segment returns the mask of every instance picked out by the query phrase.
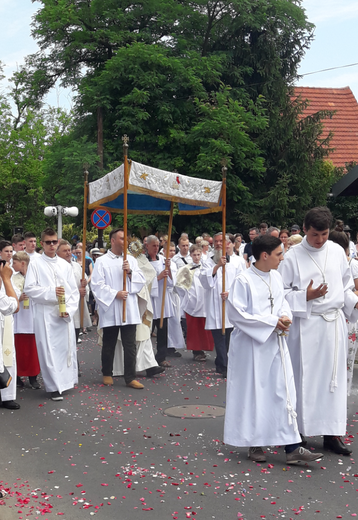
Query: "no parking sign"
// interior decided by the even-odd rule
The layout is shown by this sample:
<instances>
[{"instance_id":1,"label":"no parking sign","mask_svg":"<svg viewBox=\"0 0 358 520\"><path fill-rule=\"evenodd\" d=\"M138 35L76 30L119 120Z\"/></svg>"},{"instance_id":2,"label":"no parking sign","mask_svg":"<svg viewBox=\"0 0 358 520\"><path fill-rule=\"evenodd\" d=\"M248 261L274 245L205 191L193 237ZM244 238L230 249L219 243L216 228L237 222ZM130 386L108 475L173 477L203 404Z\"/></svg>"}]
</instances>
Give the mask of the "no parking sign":
<instances>
[{"instance_id":1,"label":"no parking sign","mask_svg":"<svg viewBox=\"0 0 358 520\"><path fill-rule=\"evenodd\" d=\"M112 218L111 213L106 210L98 208L93 211L93 212L91 216L91 221L94 227L98 229L104 229L108 227L111 223L112 222Z\"/></svg>"}]
</instances>

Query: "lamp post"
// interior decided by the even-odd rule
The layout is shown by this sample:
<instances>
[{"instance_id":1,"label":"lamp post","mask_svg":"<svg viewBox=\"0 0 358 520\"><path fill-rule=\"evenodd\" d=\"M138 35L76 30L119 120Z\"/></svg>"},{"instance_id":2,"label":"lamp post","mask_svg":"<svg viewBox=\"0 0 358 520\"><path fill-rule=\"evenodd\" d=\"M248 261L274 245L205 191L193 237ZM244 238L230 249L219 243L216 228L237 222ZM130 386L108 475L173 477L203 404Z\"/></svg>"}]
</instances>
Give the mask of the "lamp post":
<instances>
[{"instance_id":1,"label":"lamp post","mask_svg":"<svg viewBox=\"0 0 358 520\"><path fill-rule=\"evenodd\" d=\"M47 217L58 216L58 226L57 224L58 229L57 232L59 240L62 238L62 216L66 216L75 217L78 215L78 207L64 207L59 205L57 206L50 206L44 208L44 213Z\"/></svg>"}]
</instances>

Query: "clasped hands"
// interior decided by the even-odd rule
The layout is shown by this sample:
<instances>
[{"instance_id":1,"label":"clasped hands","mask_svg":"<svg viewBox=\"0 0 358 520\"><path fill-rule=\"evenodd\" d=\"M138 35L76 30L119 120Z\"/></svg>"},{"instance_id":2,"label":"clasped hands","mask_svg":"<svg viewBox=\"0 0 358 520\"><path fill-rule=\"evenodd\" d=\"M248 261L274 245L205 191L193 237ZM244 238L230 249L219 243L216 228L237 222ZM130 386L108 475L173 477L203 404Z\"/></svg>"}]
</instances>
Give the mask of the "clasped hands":
<instances>
[{"instance_id":1,"label":"clasped hands","mask_svg":"<svg viewBox=\"0 0 358 520\"><path fill-rule=\"evenodd\" d=\"M285 332L289 331L290 326L292 323L292 321L286 316L281 316L278 320L276 327L276 329L278 329Z\"/></svg>"}]
</instances>

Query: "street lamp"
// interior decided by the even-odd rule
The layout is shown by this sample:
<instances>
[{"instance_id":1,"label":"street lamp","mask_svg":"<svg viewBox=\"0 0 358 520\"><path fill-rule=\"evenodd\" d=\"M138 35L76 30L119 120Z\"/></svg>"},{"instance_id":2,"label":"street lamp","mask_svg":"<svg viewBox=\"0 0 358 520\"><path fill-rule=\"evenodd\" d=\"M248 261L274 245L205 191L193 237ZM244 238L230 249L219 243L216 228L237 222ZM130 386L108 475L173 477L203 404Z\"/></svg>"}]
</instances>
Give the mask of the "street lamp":
<instances>
[{"instance_id":1,"label":"street lamp","mask_svg":"<svg viewBox=\"0 0 358 520\"><path fill-rule=\"evenodd\" d=\"M56 206L52 206L46 207L44 209L44 214L48 217L53 217L57 215L58 219L58 232L57 230L58 238L61 239L62 237L62 215L66 216L75 217L78 215L78 211L79 211L77 207L63 207L60 205Z\"/></svg>"}]
</instances>

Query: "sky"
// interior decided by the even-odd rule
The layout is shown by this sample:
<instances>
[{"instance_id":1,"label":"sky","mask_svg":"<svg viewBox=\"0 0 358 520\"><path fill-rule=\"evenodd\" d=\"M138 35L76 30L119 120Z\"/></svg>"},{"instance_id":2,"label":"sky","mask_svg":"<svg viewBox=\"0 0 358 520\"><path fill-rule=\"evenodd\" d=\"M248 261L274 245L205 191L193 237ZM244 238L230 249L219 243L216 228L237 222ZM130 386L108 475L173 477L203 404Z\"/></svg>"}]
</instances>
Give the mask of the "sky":
<instances>
[{"instance_id":1,"label":"sky","mask_svg":"<svg viewBox=\"0 0 358 520\"><path fill-rule=\"evenodd\" d=\"M322 87L332 87L336 88L349 86L358 101L358 65L351 67L313 74L306 74L324 69L358 63L358 47L354 38L358 21L358 0L303 0L302 6L306 11L309 21L315 24L315 38L299 69L299 74L304 76L296 83L301 86ZM2 28L0 32L0 61L5 64L4 71L7 78L24 62L24 56L37 51L37 45L31 36L31 18L40 6L40 2L28 0L0 0L0 18L2 22ZM58 87L47 96L46 102L53 106L60 106L67 109L71 108L72 102L72 93L68 90ZM5 79L1 84L2 91L6 90L7 83Z\"/></svg>"}]
</instances>

